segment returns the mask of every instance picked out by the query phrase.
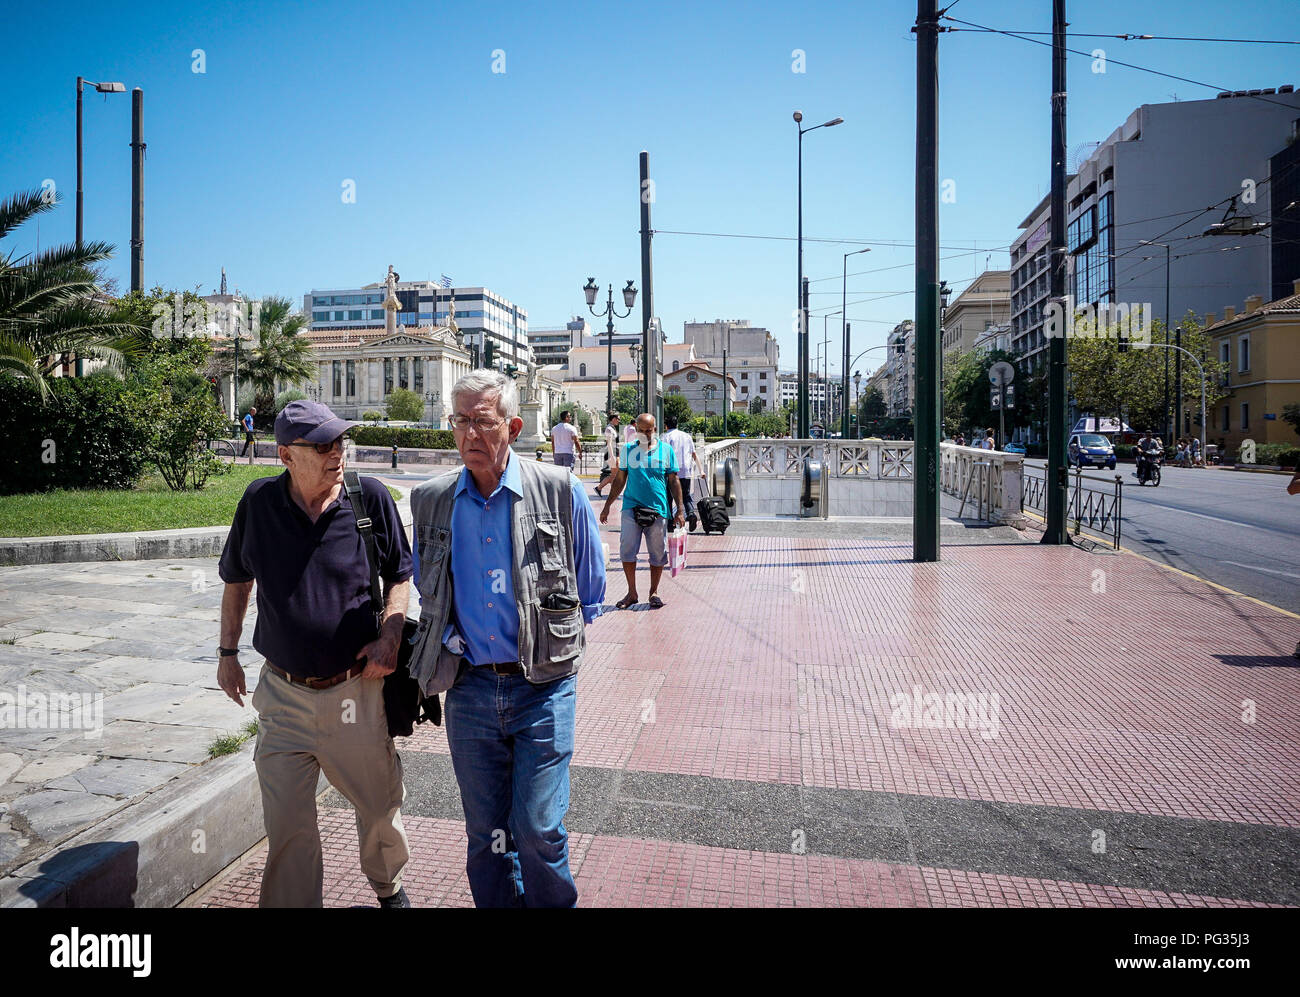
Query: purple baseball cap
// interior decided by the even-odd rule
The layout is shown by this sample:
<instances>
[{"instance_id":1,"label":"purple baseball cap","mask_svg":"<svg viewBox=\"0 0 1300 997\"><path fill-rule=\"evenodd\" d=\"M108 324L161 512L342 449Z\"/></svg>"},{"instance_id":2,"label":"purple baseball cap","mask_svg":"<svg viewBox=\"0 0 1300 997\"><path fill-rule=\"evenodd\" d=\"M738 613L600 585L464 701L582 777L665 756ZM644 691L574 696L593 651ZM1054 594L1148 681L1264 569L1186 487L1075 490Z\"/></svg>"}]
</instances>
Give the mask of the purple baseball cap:
<instances>
[{"instance_id":1,"label":"purple baseball cap","mask_svg":"<svg viewBox=\"0 0 1300 997\"><path fill-rule=\"evenodd\" d=\"M311 443L330 443L348 430L361 423L345 420L336 416L328 406L322 403L304 400L297 400L286 404L275 420L275 436L278 444L287 445L300 438Z\"/></svg>"}]
</instances>

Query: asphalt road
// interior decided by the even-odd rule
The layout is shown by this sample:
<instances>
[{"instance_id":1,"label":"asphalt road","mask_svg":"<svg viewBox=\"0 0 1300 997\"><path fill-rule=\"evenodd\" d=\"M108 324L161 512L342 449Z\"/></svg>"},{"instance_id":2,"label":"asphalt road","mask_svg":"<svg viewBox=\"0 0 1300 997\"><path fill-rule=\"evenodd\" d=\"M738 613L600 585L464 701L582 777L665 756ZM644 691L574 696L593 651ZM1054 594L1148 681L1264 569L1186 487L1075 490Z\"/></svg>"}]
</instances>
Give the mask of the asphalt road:
<instances>
[{"instance_id":1,"label":"asphalt road","mask_svg":"<svg viewBox=\"0 0 1300 997\"><path fill-rule=\"evenodd\" d=\"M1124 477L1121 544L1131 550L1293 612L1300 612L1300 496L1289 496L1286 491L1290 476L1214 469L1193 469L1164 466L1160 486L1138 486L1132 464L1120 464L1117 472L1086 470L1084 474L1111 480L1116 472ZM1041 459L1026 463L1042 468Z\"/></svg>"}]
</instances>

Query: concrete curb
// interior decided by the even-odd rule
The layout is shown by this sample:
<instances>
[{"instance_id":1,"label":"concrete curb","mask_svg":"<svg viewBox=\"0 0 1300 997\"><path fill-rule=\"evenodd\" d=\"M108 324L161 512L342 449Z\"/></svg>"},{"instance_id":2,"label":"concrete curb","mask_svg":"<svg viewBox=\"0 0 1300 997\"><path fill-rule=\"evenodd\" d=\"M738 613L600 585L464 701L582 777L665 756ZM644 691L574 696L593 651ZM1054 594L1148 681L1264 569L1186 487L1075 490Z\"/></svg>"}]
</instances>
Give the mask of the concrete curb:
<instances>
[{"instance_id":1,"label":"concrete curb","mask_svg":"<svg viewBox=\"0 0 1300 997\"><path fill-rule=\"evenodd\" d=\"M221 555L229 530L229 525L172 530L144 531L129 533L0 539L0 566L9 566L73 562L214 557Z\"/></svg>"},{"instance_id":2,"label":"concrete curb","mask_svg":"<svg viewBox=\"0 0 1300 997\"><path fill-rule=\"evenodd\" d=\"M0 880L0 907L174 907L264 837L262 801L253 760L253 739L235 753L205 764L70 839Z\"/></svg>"}]
</instances>

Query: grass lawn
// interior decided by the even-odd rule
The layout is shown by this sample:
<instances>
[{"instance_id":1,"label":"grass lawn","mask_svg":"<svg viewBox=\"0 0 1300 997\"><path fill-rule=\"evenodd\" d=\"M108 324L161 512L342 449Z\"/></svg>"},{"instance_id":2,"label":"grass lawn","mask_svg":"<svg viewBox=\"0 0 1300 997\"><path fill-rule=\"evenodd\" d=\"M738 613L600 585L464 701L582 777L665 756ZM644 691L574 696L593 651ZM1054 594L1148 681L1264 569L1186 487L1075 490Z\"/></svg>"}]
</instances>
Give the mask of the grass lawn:
<instances>
[{"instance_id":1,"label":"grass lawn","mask_svg":"<svg viewBox=\"0 0 1300 997\"><path fill-rule=\"evenodd\" d=\"M0 496L0 537L26 537L127 532L229 525L246 486L256 478L281 474L283 467L268 465L235 465L230 474L210 478L202 491L172 492L157 474L146 475L134 490L60 490L42 493ZM400 494L389 486L395 500Z\"/></svg>"}]
</instances>

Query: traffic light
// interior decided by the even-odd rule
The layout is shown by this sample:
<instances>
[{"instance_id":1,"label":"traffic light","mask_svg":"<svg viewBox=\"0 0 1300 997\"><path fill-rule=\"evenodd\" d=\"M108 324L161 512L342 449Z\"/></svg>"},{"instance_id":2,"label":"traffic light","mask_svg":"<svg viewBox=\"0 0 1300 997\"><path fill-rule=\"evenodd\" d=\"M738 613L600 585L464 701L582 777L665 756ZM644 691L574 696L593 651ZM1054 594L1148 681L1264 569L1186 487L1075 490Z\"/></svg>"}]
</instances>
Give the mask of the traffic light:
<instances>
[{"instance_id":1,"label":"traffic light","mask_svg":"<svg viewBox=\"0 0 1300 997\"><path fill-rule=\"evenodd\" d=\"M494 367L496 348L495 342L484 333L484 367L490 369Z\"/></svg>"},{"instance_id":2,"label":"traffic light","mask_svg":"<svg viewBox=\"0 0 1300 997\"><path fill-rule=\"evenodd\" d=\"M512 364L508 364L505 369L505 373L512 378L516 378L518 371L517 365Z\"/></svg>"}]
</instances>

